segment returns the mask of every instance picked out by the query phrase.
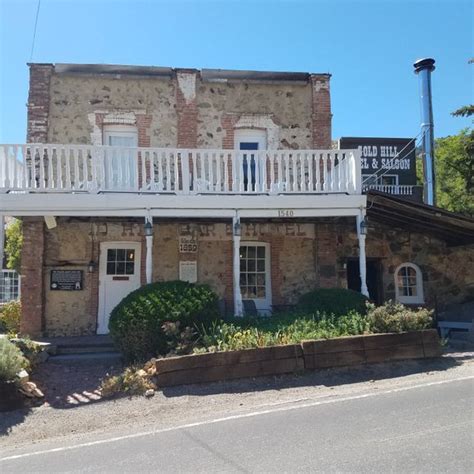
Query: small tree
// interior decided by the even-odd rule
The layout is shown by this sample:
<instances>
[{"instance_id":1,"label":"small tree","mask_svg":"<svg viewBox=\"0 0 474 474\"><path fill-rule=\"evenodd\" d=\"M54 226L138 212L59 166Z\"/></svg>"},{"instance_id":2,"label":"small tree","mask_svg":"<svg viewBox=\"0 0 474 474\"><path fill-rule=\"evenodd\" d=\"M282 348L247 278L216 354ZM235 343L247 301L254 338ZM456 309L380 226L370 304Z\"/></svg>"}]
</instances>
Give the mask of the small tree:
<instances>
[{"instance_id":1,"label":"small tree","mask_svg":"<svg viewBox=\"0 0 474 474\"><path fill-rule=\"evenodd\" d=\"M6 253L6 265L8 269L15 270L20 274L21 262L21 253L23 242L22 223L19 219L15 219L6 227L5 255Z\"/></svg>"}]
</instances>

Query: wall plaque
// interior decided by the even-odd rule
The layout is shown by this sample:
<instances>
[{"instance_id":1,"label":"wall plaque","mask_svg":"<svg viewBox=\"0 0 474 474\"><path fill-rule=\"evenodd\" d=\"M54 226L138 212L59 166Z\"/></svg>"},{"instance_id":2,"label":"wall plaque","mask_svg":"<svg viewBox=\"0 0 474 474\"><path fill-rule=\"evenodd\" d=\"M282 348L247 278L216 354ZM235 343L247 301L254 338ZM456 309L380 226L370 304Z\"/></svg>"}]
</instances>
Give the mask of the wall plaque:
<instances>
[{"instance_id":1,"label":"wall plaque","mask_svg":"<svg viewBox=\"0 0 474 474\"><path fill-rule=\"evenodd\" d=\"M50 280L50 289L55 290L74 291L83 289L83 270L52 270Z\"/></svg>"},{"instance_id":2,"label":"wall plaque","mask_svg":"<svg viewBox=\"0 0 474 474\"><path fill-rule=\"evenodd\" d=\"M186 281L190 283L197 283L197 261L180 261L179 264L179 279L182 281Z\"/></svg>"},{"instance_id":3,"label":"wall plaque","mask_svg":"<svg viewBox=\"0 0 474 474\"><path fill-rule=\"evenodd\" d=\"M179 239L179 252L182 253L197 253L198 247L197 240L194 239L190 237L180 236Z\"/></svg>"}]
</instances>

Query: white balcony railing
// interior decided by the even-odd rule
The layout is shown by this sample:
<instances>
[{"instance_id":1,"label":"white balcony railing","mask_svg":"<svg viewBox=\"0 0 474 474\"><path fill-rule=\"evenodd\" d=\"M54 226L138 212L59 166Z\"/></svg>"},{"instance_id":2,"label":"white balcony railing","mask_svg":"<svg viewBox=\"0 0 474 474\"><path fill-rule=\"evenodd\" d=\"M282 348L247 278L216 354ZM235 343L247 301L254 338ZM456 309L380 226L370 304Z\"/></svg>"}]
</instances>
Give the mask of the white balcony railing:
<instances>
[{"instance_id":1,"label":"white balcony railing","mask_svg":"<svg viewBox=\"0 0 474 474\"><path fill-rule=\"evenodd\" d=\"M413 195L414 190L415 186L413 185L396 185L374 184L363 184L362 187L364 192L371 190L375 190L394 195L400 195L409 196Z\"/></svg>"},{"instance_id":2,"label":"white balcony railing","mask_svg":"<svg viewBox=\"0 0 474 474\"><path fill-rule=\"evenodd\" d=\"M301 150L251 151L187 149L135 148L83 145L28 144L24 145L0 145L0 192L117 192L195 194L308 194L338 193L361 194L360 156L358 150Z\"/></svg>"}]
</instances>

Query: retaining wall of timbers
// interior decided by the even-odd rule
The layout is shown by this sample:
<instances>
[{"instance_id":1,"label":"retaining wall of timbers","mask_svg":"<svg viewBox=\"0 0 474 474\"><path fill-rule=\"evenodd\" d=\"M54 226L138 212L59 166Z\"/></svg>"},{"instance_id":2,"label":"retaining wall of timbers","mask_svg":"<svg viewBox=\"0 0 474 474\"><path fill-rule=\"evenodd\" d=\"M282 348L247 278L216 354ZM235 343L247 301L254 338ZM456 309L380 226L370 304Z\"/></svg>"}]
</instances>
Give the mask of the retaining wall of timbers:
<instances>
[{"instance_id":1,"label":"retaining wall of timbers","mask_svg":"<svg viewBox=\"0 0 474 474\"><path fill-rule=\"evenodd\" d=\"M278 346L232 351L189 355L157 359L156 364L157 383L161 387L195 383L219 381L250 377L300 372L306 369L319 369L399 360L437 357L441 355L441 346L437 331L433 329L401 333L362 335L323 340L304 341L300 344Z\"/></svg>"}]
</instances>

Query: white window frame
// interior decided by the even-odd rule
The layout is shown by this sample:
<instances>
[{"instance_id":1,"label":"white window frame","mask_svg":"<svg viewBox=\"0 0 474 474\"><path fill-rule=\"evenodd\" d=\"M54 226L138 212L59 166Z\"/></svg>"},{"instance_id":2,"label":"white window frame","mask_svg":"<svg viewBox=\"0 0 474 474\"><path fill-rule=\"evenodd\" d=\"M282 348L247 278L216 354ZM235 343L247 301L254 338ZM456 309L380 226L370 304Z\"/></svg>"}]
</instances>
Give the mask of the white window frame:
<instances>
[{"instance_id":1,"label":"white window frame","mask_svg":"<svg viewBox=\"0 0 474 474\"><path fill-rule=\"evenodd\" d=\"M424 302L423 281L421 269L416 265L412 263L408 262L404 262L397 267L394 274L395 291L396 299L399 302L405 304L423 304ZM400 270L405 267L411 268L415 271L416 277L416 284L417 296L408 296L400 294L400 290L398 284L398 274Z\"/></svg>"},{"instance_id":2,"label":"white window frame","mask_svg":"<svg viewBox=\"0 0 474 474\"><path fill-rule=\"evenodd\" d=\"M265 298L244 298L242 299L254 301L257 311L262 314L270 314L272 307L272 296L271 273L271 249L270 244L266 242L254 241L240 241L240 247L244 247L248 246L255 247L265 247L265 282L266 294ZM240 281L240 274L239 279Z\"/></svg>"},{"instance_id":3,"label":"white window frame","mask_svg":"<svg viewBox=\"0 0 474 474\"><path fill-rule=\"evenodd\" d=\"M114 136L119 137L128 137L134 139L134 145L130 145L137 148L138 144L138 131L136 125L113 124L108 125L104 125L103 130L103 145L109 146L109 139Z\"/></svg>"}]
</instances>

